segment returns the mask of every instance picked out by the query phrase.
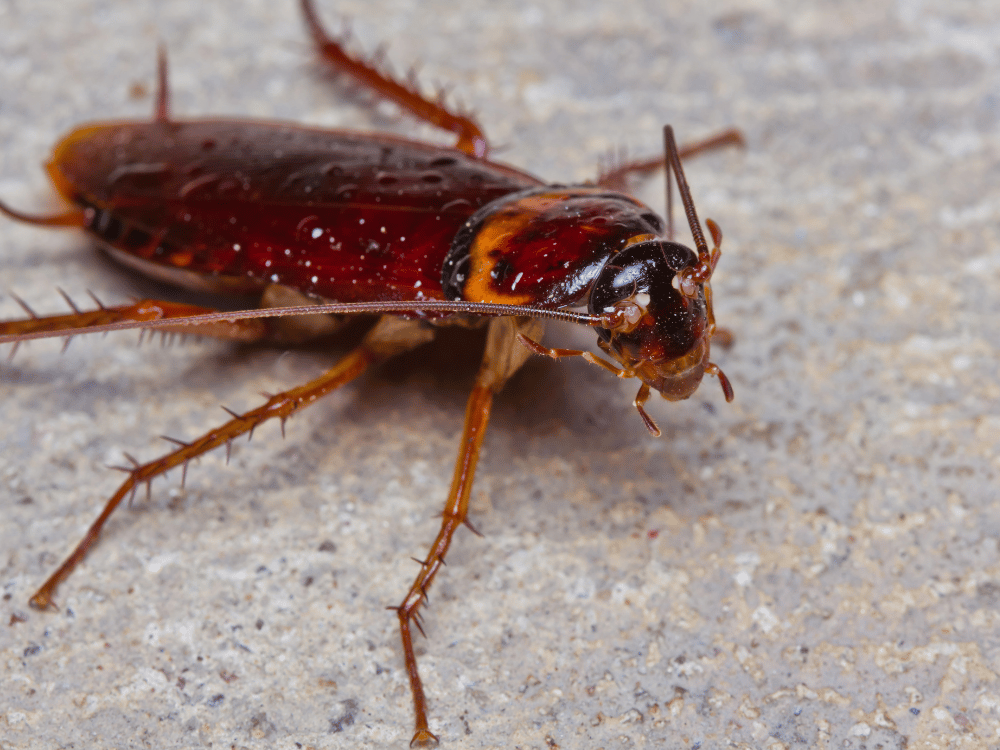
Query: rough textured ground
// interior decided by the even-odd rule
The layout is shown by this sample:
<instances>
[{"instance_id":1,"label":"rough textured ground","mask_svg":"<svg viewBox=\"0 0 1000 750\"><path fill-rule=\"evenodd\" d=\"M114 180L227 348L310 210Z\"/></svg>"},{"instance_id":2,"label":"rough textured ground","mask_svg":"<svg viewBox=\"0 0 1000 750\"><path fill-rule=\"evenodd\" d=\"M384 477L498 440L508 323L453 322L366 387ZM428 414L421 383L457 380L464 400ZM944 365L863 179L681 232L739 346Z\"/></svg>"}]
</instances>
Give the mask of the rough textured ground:
<instances>
[{"instance_id":1,"label":"rough textured ground","mask_svg":"<svg viewBox=\"0 0 1000 750\"><path fill-rule=\"evenodd\" d=\"M474 521L486 538L461 533L432 599L419 651L435 730L446 747L969 748L1000 744L998 491L1000 312L1000 14L990 2L777 1L573 3L346 1L320 4L329 23L350 15L362 50L386 40L398 69L422 62L424 82L445 81L481 118L504 160L558 181L585 180L609 148L655 154L666 121L686 140L737 123L748 136L746 152L720 152L690 163L688 175L700 210L725 229L724 257L715 284L718 318L735 333L736 346L715 356L735 384L738 400L728 407L712 382L686 404L653 404L665 437L651 440L629 404L635 388L583 363L533 363L499 401L475 493ZM290 421L286 440L270 425L236 447L228 467L215 453L192 467L184 490L177 473L155 483L151 500L117 512L98 548L59 591L59 613L35 613L26 600L79 537L120 478L104 466L163 452L158 434L190 439L225 417L218 405L243 409L322 370L338 352L244 350L206 340L161 349L124 335L31 345L0 366L0 655L0 748L406 747L411 731L411 706L392 613L436 528L475 357L475 342L458 336L346 389ZM384 105L370 112L318 72L292 1L65 1L0 3L0 197L27 208L54 206L39 164L58 135L80 121L149 113L157 39L169 46L176 113L246 115L433 136ZM63 309L54 287L115 302L151 289L98 259L83 235L35 230L0 219L0 316L18 317L11 289L45 312ZM549 340L591 345L592 334L557 329ZM660 179L640 187L641 198L661 206Z\"/></svg>"}]
</instances>

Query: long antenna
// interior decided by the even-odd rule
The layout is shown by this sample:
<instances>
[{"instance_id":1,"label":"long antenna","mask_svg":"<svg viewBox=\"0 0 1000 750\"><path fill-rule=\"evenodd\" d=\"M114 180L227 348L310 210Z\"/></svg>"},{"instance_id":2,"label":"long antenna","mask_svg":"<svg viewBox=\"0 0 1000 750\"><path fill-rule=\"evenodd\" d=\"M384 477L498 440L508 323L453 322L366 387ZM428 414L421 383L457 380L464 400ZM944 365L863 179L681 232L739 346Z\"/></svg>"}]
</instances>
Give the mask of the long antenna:
<instances>
[{"instance_id":1,"label":"long antenna","mask_svg":"<svg viewBox=\"0 0 1000 750\"><path fill-rule=\"evenodd\" d=\"M143 320L132 319L98 325L5 334L0 334L0 344L44 338L69 337L82 334L134 329L176 328L180 326L192 326L191 335L197 335L196 326L216 322L231 322L256 318L270 318L309 314L367 314L435 312L490 316L519 316L568 322L597 327L614 328L618 323L618 315L614 313L599 315L521 305L472 302L457 300L400 300L350 303L328 303L312 305L252 309L226 312L212 312L180 317L156 317L156 309L151 310L151 318Z\"/></svg>"},{"instance_id":2,"label":"long antenna","mask_svg":"<svg viewBox=\"0 0 1000 750\"><path fill-rule=\"evenodd\" d=\"M674 241L673 201L672 196L673 193L672 166L669 149L673 139L672 127L666 124L665 129L665 150L664 154L665 168L666 194L666 210L665 214L667 223L667 240ZM669 142L667 139L667 131L669 131Z\"/></svg>"},{"instance_id":3,"label":"long antenna","mask_svg":"<svg viewBox=\"0 0 1000 750\"><path fill-rule=\"evenodd\" d=\"M664 130L665 153L667 172L667 216L669 239L673 238L672 208L670 175L672 170L676 175L678 189L695 244L702 259L706 258L709 253L708 248L684 173L673 131L671 125L665 125Z\"/></svg>"}]
</instances>

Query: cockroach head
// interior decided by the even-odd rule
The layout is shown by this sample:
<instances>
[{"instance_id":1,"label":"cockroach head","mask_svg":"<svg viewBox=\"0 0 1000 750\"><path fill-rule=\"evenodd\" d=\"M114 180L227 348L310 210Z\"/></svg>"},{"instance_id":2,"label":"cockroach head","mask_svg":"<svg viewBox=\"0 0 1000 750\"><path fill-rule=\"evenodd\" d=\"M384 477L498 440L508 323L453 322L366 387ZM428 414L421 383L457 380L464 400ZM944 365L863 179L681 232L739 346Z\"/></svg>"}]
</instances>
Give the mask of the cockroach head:
<instances>
[{"instance_id":1,"label":"cockroach head","mask_svg":"<svg viewBox=\"0 0 1000 750\"><path fill-rule=\"evenodd\" d=\"M699 258L692 250L676 242L652 238L638 238L609 260L596 279L590 297L589 312L596 315L611 315L616 322L612 328L597 328L600 346L621 364L627 374L637 377L671 401L687 399L695 392L709 364L710 314L703 284L690 282L690 269L699 267Z\"/></svg>"}]
</instances>

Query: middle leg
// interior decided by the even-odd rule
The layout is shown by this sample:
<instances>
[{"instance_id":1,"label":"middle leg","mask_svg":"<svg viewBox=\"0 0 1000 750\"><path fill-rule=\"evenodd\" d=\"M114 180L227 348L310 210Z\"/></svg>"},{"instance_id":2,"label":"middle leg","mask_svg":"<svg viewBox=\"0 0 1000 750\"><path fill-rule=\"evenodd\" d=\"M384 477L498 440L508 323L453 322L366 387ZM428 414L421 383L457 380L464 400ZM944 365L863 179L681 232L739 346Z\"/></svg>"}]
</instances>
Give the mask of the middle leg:
<instances>
[{"instance_id":1,"label":"middle leg","mask_svg":"<svg viewBox=\"0 0 1000 750\"><path fill-rule=\"evenodd\" d=\"M454 534L462 524L471 526L467 519L470 493L485 431L489 420L493 396L530 356L528 349L519 343L518 336L539 337L543 326L538 320L499 318L491 321L483 360L467 404L461 441L450 490L442 515L441 527L408 593L396 610L398 615L406 669L409 677L415 712L415 730L410 747L435 746L439 739L429 730L425 695L419 673L412 641L411 622L420 630L419 609L426 602L428 590L443 564Z\"/></svg>"}]
</instances>

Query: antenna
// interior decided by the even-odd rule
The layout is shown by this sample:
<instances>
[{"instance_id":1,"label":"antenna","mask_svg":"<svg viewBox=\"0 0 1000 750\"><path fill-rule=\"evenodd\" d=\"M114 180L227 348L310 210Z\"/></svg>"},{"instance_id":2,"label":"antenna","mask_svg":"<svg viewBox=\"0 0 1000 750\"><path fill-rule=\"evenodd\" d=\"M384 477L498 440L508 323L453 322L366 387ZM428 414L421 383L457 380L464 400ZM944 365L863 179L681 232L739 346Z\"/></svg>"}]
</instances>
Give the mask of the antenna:
<instances>
[{"instance_id":1,"label":"antenna","mask_svg":"<svg viewBox=\"0 0 1000 750\"><path fill-rule=\"evenodd\" d=\"M708 259L709 253L707 245L684 173L675 139L673 130L670 125L665 125L664 130L665 155L667 178L667 214L668 238L673 240L672 197L671 171L676 174L678 189L695 245L702 260Z\"/></svg>"}]
</instances>

